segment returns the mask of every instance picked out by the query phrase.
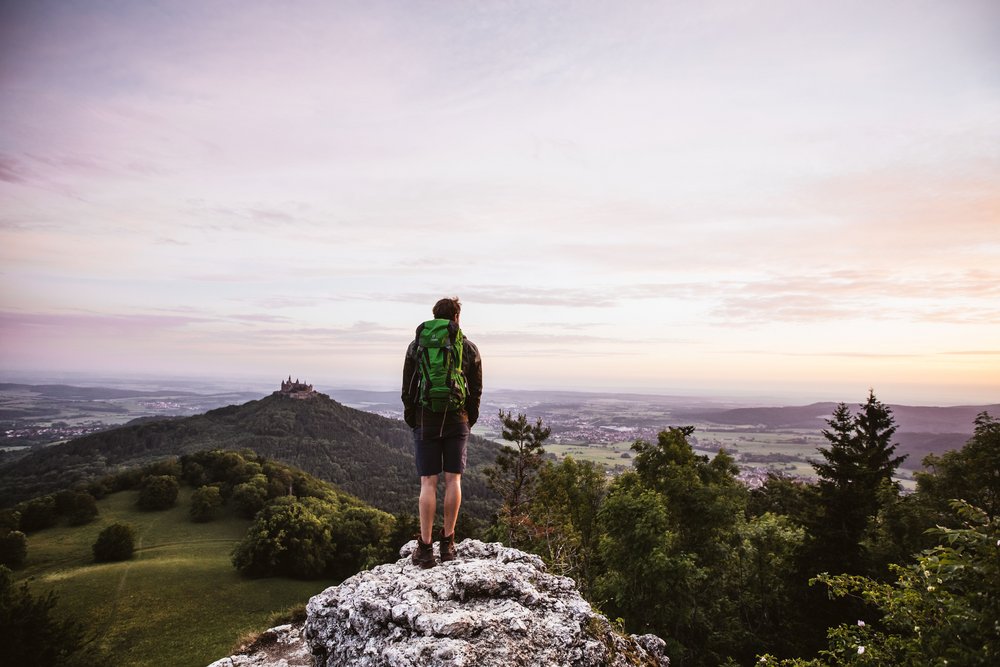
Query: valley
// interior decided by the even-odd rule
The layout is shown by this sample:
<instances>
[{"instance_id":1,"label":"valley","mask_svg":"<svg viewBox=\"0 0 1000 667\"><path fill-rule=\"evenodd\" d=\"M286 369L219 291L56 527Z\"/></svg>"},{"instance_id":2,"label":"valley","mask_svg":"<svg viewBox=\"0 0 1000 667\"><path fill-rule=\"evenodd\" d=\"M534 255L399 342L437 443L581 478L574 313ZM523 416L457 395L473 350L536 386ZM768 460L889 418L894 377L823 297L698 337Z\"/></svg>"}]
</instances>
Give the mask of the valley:
<instances>
[{"instance_id":1,"label":"valley","mask_svg":"<svg viewBox=\"0 0 1000 667\"><path fill-rule=\"evenodd\" d=\"M811 462L817 457L817 448L826 444L821 432L835 405L831 402L797 406L753 406L743 399L587 392L487 390L474 434L500 442L498 411L524 412L531 420L539 418L553 431L545 448L552 455L594 461L615 474L631 467L630 445L637 439L653 441L666 426L693 425L697 428L691 442L699 453L711 455L723 448L737 459L744 481L755 486L772 470L796 477L813 477ZM267 393L216 385L100 387L11 384L0 385L0 462L11 461L35 446L50 444L119 426L135 419L157 419L195 415L214 408L246 402ZM925 455L959 448L972 433L974 416L983 410L1000 415L1000 404L981 406L936 407L891 405L899 428L895 438L907 460L897 471L899 480L909 486ZM318 389L344 405L392 419L402 419L398 392L323 388ZM854 408L861 398L847 403Z\"/></svg>"}]
</instances>

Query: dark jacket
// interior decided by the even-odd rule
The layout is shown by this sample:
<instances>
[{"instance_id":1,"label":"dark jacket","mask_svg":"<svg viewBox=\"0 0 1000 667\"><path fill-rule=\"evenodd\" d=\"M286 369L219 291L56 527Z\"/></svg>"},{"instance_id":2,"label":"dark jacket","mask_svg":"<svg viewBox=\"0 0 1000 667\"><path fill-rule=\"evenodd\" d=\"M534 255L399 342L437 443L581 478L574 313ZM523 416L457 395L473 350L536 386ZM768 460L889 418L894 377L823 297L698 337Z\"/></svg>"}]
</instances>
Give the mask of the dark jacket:
<instances>
[{"instance_id":1,"label":"dark jacket","mask_svg":"<svg viewBox=\"0 0 1000 667\"><path fill-rule=\"evenodd\" d=\"M418 365L416 354L417 345L415 340L410 343L406 352L403 370L401 398L404 408L404 420L412 429L418 426L439 427L443 420L447 423L455 423L468 422L470 427L478 421L482 389L482 365L480 353L476 345L465 337L464 341L462 370L466 379L467 391L465 406L463 410L441 413L435 413L423 408L419 399L419 390Z\"/></svg>"}]
</instances>

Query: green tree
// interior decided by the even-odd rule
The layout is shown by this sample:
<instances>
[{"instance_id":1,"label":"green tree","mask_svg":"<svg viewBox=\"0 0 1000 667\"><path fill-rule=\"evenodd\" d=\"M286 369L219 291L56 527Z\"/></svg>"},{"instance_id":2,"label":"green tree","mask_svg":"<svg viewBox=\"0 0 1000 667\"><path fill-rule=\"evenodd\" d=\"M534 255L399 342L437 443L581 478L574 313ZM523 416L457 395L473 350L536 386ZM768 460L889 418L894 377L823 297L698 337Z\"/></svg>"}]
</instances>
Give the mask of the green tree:
<instances>
[{"instance_id":1,"label":"green tree","mask_svg":"<svg viewBox=\"0 0 1000 667\"><path fill-rule=\"evenodd\" d=\"M57 596L52 591L40 597L33 596L26 583L16 587L10 570L0 564L0 626L3 630L3 653L4 665L44 666L57 665L69 667L82 667L90 665L99 665L103 662L92 648L88 647L82 626L75 621L58 619L53 611L57 603Z\"/></svg>"},{"instance_id":2,"label":"green tree","mask_svg":"<svg viewBox=\"0 0 1000 667\"><path fill-rule=\"evenodd\" d=\"M153 475L145 478L140 487L137 504L140 509L152 511L169 509L175 505L179 489L177 478L169 475Z\"/></svg>"},{"instance_id":3,"label":"green tree","mask_svg":"<svg viewBox=\"0 0 1000 667\"><path fill-rule=\"evenodd\" d=\"M713 458L695 453L688 440L695 427L671 427L659 433L656 443L638 441L631 446L635 452L634 467L642 482L648 487L658 490L665 496L671 519L671 528L677 533L680 548L698 555L700 563L711 564L728 560L735 536L737 524L745 510L748 498L746 488L736 480L738 469L733 458L722 450Z\"/></svg>"},{"instance_id":4,"label":"green tree","mask_svg":"<svg viewBox=\"0 0 1000 667\"><path fill-rule=\"evenodd\" d=\"M17 506L20 516L20 529L26 533L38 531L55 525L57 518L55 499L51 496L43 496L28 501Z\"/></svg>"},{"instance_id":5,"label":"green tree","mask_svg":"<svg viewBox=\"0 0 1000 667\"><path fill-rule=\"evenodd\" d=\"M84 492L78 492L73 494L73 503L67 514L69 524L75 526L87 524L95 519L99 514L96 500L90 493Z\"/></svg>"},{"instance_id":6,"label":"green tree","mask_svg":"<svg viewBox=\"0 0 1000 667\"><path fill-rule=\"evenodd\" d=\"M395 520L392 515L370 507L356 506L348 506L333 514L327 515L330 528L330 535L334 548L328 563L328 571L331 575L341 579L349 577L358 571L386 562L394 554L388 541L393 531Z\"/></svg>"},{"instance_id":7,"label":"green tree","mask_svg":"<svg viewBox=\"0 0 1000 667\"><path fill-rule=\"evenodd\" d=\"M990 666L1000 663L1000 561L997 554L1000 543L1000 517L990 517L981 510L961 501L954 501L952 510L962 519L963 528L934 528L939 545L921 553L910 566L895 565L896 581L888 584L860 575L822 575L816 580L828 586L832 595L856 597L875 608L878 623L859 621L842 624L830 629L828 647L817 661L790 660L780 661L765 655L760 662L766 665L841 665L883 667L915 667L957 665L965 667Z\"/></svg>"},{"instance_id":8,"label":"green tree","mask_svg":"<svg viewBox=\"0 0 1000 667\"><path fill-rule=\"evenodd\" d=\"M898 486L891 478L906 456L895 456L896 445L891 440L897 428L890 409L870 392L867 400L854 417L843 402L838 406L823 433L830 446L819 450L824 460L813 464L819 479L817 505L810 526L813 543L808 556L819 571L839 571L859 573L873 570L884 564L871 563L865 556L862 543L870 522L884 504L888 494L898 493Z\"/></svg>"},{"instance_id":9,"label":"green tree","mask_svg":"<svg viewBox=\"0 0 1000 667\"><path fill-rule=\"evenodd\" d=\"M948 503L952 499L962 499L983 510L990 517L1000 516L1000 422L984 411L976 417L973 437L959 450L951 451L939 456L929 455L923 461L925 471L917 474L918 494L938 513L938 522L950 523Z\"/></svg>"},{"instance_id":10,"label":"green tree","mask_svg":"<svg viewBox=\"0 0 1000 667\"><path fill-rule=\"evenodd\" d=\"M485 472L489 486L501 496L502 503L498 518L498 525L510 546L517 546L527 539L527 507L532 497L532 491L538 471L542 465L544 452L543 446L551 431L544 426L540 418L530 425L525 414L519 414L515 419L510 412L505 413L501 410L499 414L502 438L513 445L504 445L497 456L495 465L487 468Z\"/></svg>"},{"instance_id":11,"label":"green tree","mask_svg":"<svg viewBox=\"0 0 1000 667\"><path fill-rule=\"evenodd\" d=\"M656 633L667 641L667 654L671 656L672 664L684 665L689 653L690 626L701 609L698 593L707 576L706 572L696 564L693 556L680 550L676 533L672 531L665 498L657 491L643 487L634 473L626 472L615 481L600 511L602 531L600 546L603 562L607 564L605 572L597 577L594 590L602 608L609 616L622 618L629 633Z\"/></svg>"},{"instance_id":12,"label":"green tree","mask_svg":"<svg viewBox=\"0 0 1000 667\"><path fill-rule=\"evenodd\" d=\"M231 500L238 514L246 518L252 518L267 504L268 494L268 482L266 477L262 474L255 476L249 481L236 485L233 490Z\"/></svg>"},{"instance_id":13,"label":"green tree","mask_svg":"<svg viewBox=\"0 0 1000 667\"><path fill-rule=\"evenodd\" d=\"M749 654L750 631L741 618L740 595L748 595L749 585L741 580L737 562L732 556L741 548L748 491L736 480L737 469L732 458L722 451L713 458L695 454L688 440L693 427L672 427L660 433L655 444L639 440L633 445L635 472L622 474L611 484L611 490L600 511L601 553L605 574L597 578L598 603L611 614L623 617L630 632L653 632L668 639L670 657L678 665L720 665L730 656Z\"/></svg>"},{"instance_id":14,"label":"green tree","mask_svg":"<svg viewBox=\"0 0 1000 667\"><path fill-rule=\"evenodd\" d=\"M767 512L741 524L739 530L740 543L734 551L735 579L734 589L744 641L741 648L744 662L760 651L761 645L787 655L798 651L799 611L796 588L799 582L792 576L805 538L805 530L786 517Z\"/></svg>"},{"instance_id":15,"label":"green tree","mask_svg":"<svg viewBox=\"0 0 1000 667\"><path fill-rule=\"evenodd\" d=\"M218 486L211 485L198 488L191 496L191 504L189 513L193 521L198 522L208 522L216 518L223 503L221 494Z\"/></svg>"},{"instance_id":16,"label":"green tree","mask_svg":"<svg viewBox=\"0 0 1000 667\"><path fill-rule=\"evenodd\" d=\"M6 566L12 569L16 569L22 565L26 559L27 555L27 539L23 532L14 530L6 532L0 536L0 565Z\"/></svg>"},{"instance_id":17,"label":"green tree","mask_svg":"<svg viewBox=\"0 0 1000 667\"><path fill-rule=\"evenodd\" d=\"M128 560L133 557L135 542L135 529L130 525L116 522L106 527L100 532L96 541L92 546L92 551L96 562L108 562Z\"/></svg>"},{"instance_id":18,"label":"green tree","mask_svg":"<svg viewBox=\"0 0 1000 667\"><path fill-rule=\"evenodd\" d=\"M600 467L589 461L577 462L570 455L558 463L547 462L540 470L534 496L528 510L531 528L530 550L541 555L552 572L575 579L582 594L589 598L596 577L602 570L599 554L600 529L598 515L607 491L606 473Z\"/></svg>"},{"instance_id":19,"label":"green tree","mask_svg":"<svg viewBox=\"0 0 1000 667\"><path fill-rule=\"evenodd\" d=\"M244 538L234 549L232 563L242 575L251 577L282 576L301 579L319 578L328 572L328 560L334 550L330 524L325 518L334 513L319 500L314 498L297 499L292 497L283 497L274 501L260 512Z\"/></svg>"}]
</instances>

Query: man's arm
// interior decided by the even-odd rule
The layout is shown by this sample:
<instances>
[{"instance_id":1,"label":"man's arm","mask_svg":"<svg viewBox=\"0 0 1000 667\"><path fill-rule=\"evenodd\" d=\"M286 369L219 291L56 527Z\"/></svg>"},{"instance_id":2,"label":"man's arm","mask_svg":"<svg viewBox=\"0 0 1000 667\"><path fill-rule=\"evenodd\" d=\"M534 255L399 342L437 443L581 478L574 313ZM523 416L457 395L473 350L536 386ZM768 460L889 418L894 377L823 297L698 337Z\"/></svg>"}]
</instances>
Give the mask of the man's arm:
<instances>
[{"instance_id":1,"label":"man's arm","mask_svg":"<svg viewBox=\"0 0 1000 667\"><path fill-rule=\"evenodd\" d=\"M470 428L478 421L482 391L482 366L481 357L477 346L470 341L466 340L463 362L467 385L466 410L468 416Z\"/></svg>"},{"instance_id":2,"label":"man's arm","mask_svg":"<svg viewBox=\"0 0 1000 667\"><path fill-rule=\"evenodd\" d=\"M403 369L401 399L404 409L404 422L413 429L417 426L416 417L415 387L417 383L417 364L413 354L414 343L411 342L407 349Z\"/></svg>"}]
</instances>

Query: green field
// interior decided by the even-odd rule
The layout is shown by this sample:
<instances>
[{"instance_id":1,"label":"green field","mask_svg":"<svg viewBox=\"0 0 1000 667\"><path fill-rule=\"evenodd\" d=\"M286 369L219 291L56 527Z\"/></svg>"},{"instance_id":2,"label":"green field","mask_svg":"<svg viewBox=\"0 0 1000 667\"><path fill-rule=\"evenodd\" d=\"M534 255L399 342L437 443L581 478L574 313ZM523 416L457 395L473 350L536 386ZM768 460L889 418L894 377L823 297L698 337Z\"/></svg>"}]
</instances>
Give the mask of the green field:
<instances>
[{"instance_id":1,"label":"green field","mask_svg":"<svg viewBox=\"0 0 1000 667\"><path fill-rule=\"evenodd\" d=\"M202 666L230 654L239 637L268 628L274 613L301 604L335 581L297 581L277 578L249 580L239 577L228 558L234 545L242 538L250 522L230 515L208 523L193 523L187 515L191 489L182 488L176 508L161 512L141 512L134 507L137 492L127 491L114 494L99 502L100 517L85 527L55 527L29 535L27 564L16 573L20 580L28 580L34 594L55 590L59 599L55 612L80 619L95 636L113 665ZM137 549L133 560L120 563L93 564L91 546L100 531L115 520L130 523L137 529Z\"/></svg>"}]
</instances>

